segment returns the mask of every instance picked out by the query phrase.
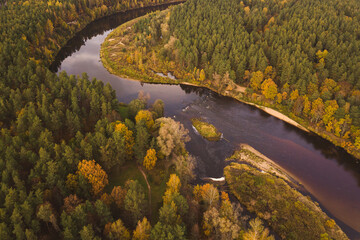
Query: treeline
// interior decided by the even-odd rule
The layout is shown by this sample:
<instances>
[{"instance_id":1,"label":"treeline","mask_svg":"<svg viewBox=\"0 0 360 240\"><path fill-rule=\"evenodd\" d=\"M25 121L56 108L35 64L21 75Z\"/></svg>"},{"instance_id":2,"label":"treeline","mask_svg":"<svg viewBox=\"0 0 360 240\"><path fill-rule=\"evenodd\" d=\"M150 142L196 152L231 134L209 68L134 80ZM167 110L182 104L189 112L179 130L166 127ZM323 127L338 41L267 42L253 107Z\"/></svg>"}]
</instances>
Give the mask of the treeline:
<instances>
[{"instance_id":1,"label":"treeline","mask_svg":"<svg viewBox=\"0 0 360 240\"><path fill-rule=\"evenodd\" d=\"M177 74L186 79L190 75L193 81L213 88L232 96L238 97L235 84L249 86L244 97L252 101L280 109L293 117L303 119L306 125L350 151L358 154L360 147L360 50L359 2L353 0L341 1L336 0L326 1L236 1L232 0L220 1L191 0L181 5L174 7L169 18L155 18L149 23L143 22L144 27L140 28L144 35L163 43L163 47L153 59L162 59L165 65L177 65L171 69L184 69L189 75ZM144 45L155 45L154 41L148 41Z\"/></svg>"}]
</instances>

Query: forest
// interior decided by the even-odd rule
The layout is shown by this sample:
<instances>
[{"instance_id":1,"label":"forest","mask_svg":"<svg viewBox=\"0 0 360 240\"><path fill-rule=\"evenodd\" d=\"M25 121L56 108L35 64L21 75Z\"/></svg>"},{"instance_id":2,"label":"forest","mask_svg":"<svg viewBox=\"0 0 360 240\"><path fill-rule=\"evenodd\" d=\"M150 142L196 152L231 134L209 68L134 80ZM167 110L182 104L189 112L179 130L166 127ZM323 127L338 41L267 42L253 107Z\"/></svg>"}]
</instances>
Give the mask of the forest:
<instances>
[{"instance_id":1,"label":"forest","mask_svg":"<svg viewBox=\"0 0 360 240\"><path fill-rule=\"evenodd\" d=\"M169 21L170 35L177 39L174 44L177 54L171 56L187 70L204 69L205 77L215 80L217 75L223 76L228 73L231 80L238 84L248 86L247 97L253 101L275 103L284 106L288 112L308 121L312 127L324 129L331 137L345 139L349 149L360 151L360 62L359 15L360 5L358 1L259 1L203 1L189 1L182 6L174 8Z\"/></svg>"},{"instance_id":2,"label":"forest","mask_svg":"<svg viewBox=\"0 0 360 240\"><path fill-rule=\"evenodd\" d=\"M195 160L186 150L185 143L189 140L188 131L182 124L164 116L164 101L158 100L149 105L147 94L142 93L128 104L120 103L110 85L104 85L102 81L89 78L85 72L82 76L70 76L63 72L57 75L48 69L61 47L73 36L91 21L119 11L163 3L163 1L139 0L110 1L96 0L58 0L54 1L36 0L8 0L0 2L0 128L0 239L160 239L252 239L258 237L262 239L274 239L274 233L265 228L260 218L250 218L239 204L232 202L226 190L209 183L195 186L191 184L194 178ZM331 222L330 228L322 229L311 237L315 239L330 239L326 232L336 224Z\"/></svg>"},{"instance_id":3,"label":"forest","mask_svg":"<svg viewBox=\"0 0 360 240\"><path fill-rule=\"evenodd\" d=\"M164 118L164 103L159 99L149 106L147 95L141 94L127 105L119 103L112 88L95 79L90 80L86 73L79 77L69 76L64 72L58 75L49 71L48 67L61 47L78 31L91 21L118 11L162 3L157 1L59 1L2 1L0 5L0 92L0 124L1 128L0 149L0 239L181 239L190 238L191 226L195 225L201 206L205 212L210 197L212 205L220 209L218 189L209 184L202 188L199 201L193 201L189 183L193 178L194 160L185 149L185 142L189 140L186 129L180 124L169 118ZM257 229L249 227L249 234L256 234L264 230L257 219ZM221 205L226 205L233 215L232 206L225 193ZM201 232L196 226L193 231L197 237ZM236 228L235 237L239 236L240 228Z\"/></svg>"},{"instance_id":4,"label":"forest","mask_svg":"<svg viewBox=\"0 0 360 240\"><path fill-rule=\"evenodd\" d=\"M182 80L198 85L208 87L224 95L276 109L292 118L312 131L331 141L356 156L360 157L360 49L359 2L354 0L306 1L289 0L285 1L263 1L259 0L245 1L190 0L173 8L170 13L153 15L134 24L133 31L125 31L119 35L124 37L132 33L136 35L128 42L133 42L134 48L125 48L117 54L117 59L109 57L103 61L105 65L113 61L120 61L140 76L146 75L151 77L142 77L146 81L160 81L152 72L173 72L178 81ZM246 87L246 91L238 91L242 86ZM105 47L111 43L106 43L103 49L113 52Z\"/></svg>"}]
</instances>

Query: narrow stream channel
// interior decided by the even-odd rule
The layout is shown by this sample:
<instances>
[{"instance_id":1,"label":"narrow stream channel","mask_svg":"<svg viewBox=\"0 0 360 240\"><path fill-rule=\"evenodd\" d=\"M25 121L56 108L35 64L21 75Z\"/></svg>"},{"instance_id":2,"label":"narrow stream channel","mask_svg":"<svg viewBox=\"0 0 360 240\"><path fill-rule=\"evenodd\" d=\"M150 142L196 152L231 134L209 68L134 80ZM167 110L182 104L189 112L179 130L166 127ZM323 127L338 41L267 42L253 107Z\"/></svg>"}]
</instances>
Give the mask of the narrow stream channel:
<instances>
[{"instance_id":1,"label":"narrow stream channel","mask_svg":"<svg viewBox=\"0 0 360 240\"><path fill-rule=\"evenodd\" d=\"M313 134L304 132L282 121L267 114L256 108L219 95L206 89L188 86L153 84L145 84L135 81L126 80L108 73L101 63L99 53L101 45L107 35L115 28L121 24L151 11L164 9L168 6L162 6L130 11L110 16L93 22L80 32L61 50L51 68L55 73L65 70L68 74L81 75L84 71L92 78L96 77L106 83L110 83L115 90L118 100L126 103L137 97L139 90L150 94L152 102L157 99L162 99L165 103L165 114L181 122L189 131L192 140L187 144L187 149L198 159L198 177L223 177L224 158L231 155L240 143L247 143L280 165L297 178L327 213L334 218L351 239L360 239L360 163L346 152L327 141ZM202 117L217 127L228 141L208 142L193 131L190 120L194 117Z\"/></svg>"}]
</instances>

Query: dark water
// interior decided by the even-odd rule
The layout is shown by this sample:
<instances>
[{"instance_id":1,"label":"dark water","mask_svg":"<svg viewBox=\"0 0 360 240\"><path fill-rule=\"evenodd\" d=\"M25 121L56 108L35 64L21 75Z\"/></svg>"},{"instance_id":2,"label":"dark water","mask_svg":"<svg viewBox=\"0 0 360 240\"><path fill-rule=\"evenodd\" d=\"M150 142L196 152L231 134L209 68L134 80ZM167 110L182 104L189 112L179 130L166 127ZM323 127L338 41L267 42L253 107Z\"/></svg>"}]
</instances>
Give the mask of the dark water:
<instances>
[{"instance_id":1,"label":"dark water","mask_svg":"<svg viewBox=\"0 0 360 240\"><path fill-rule=\"evenodd\" d=\"M246 143L252 146L276 162L291 173L303 184L306 189L328 214L332 216L345 231L351 239L360 239L360 165L358 161L345 152L319 137L302 131L255 108L217 94L206 89L187 86L152 84L143 84L139 82L126 80L110 74L102 65L99 55L100 46L109 32L122 23L151 11L163 9L163 6L117 14L94 22L78 34L62 49L52 67L53 71L58 72L64 70L69 74L81 75L85 71L91 78L96 77L106 83L110 83L116 91L119 100L126 103L137 97L139 90L150 94L152 102L160 97L165 103L165 112L167 116L172 117L184 124L188 128L192 139L187 145L188 151L198 158L198 172L200 177L221 177L223 173L224 159L229 156L235 150L239 143ZM194 132L190 120L194 117L202 117L217 127L228 141L208 142Z\"/></svg>"}]
</instances>

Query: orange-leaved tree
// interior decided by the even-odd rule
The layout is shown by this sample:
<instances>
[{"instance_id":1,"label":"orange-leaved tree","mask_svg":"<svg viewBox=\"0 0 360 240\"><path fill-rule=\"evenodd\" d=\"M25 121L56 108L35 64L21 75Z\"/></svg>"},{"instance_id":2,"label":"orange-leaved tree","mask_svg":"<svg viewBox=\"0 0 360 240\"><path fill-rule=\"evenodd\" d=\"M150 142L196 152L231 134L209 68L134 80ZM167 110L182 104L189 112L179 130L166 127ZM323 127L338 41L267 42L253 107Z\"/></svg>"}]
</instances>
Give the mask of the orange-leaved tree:
<instances>
[{"instance_id":1,"label":"orange-leaved tree","mask_svg":"<svg viewBox=\"0 0 360 240\"><path fill-rule=\"evenodd\" d=\"M97 195L102 192L104 188L108 183L108 178L107 174L102 168L102 167L93 160L82 160L78 165L78 174L79 174L85 177L92 186L93 194Z\"/></svg>"},{"instance_id":2,"label":"orange-leaved tree","mask_svg":"<svg viewBox=\"0 0 360 240\"><path fill-rule=\"evenodd\" d=\"M112 196L113 200L118 208L121 208L124 202L125 197L127 192L126 189L125 189L120 186L114 186L114 187L111 193L111 198Z\"/></svg>"},{"instance_id":3,"label":"orange-leaved tree","mask_svg":"<svg viewBox=\"0 0 360 240\"><path fill-rule=\"evenodd\" d=\"M213 206L217 204L219 200L219 193L216 187L215 187L211 184L208 183L201 186L197 185L194 187L193 192L194 196L197 201L204 200L209 206Z\"/></svg>"}]
</instances>

